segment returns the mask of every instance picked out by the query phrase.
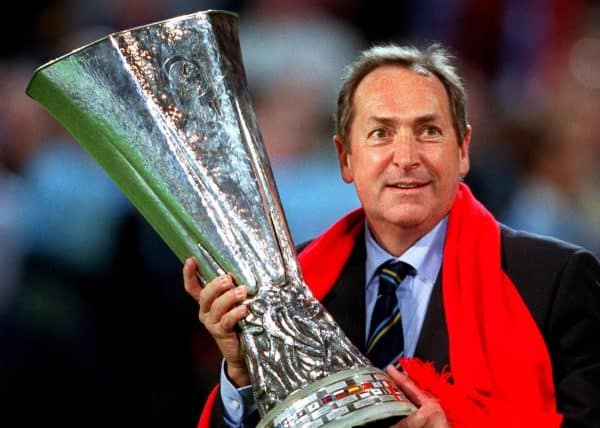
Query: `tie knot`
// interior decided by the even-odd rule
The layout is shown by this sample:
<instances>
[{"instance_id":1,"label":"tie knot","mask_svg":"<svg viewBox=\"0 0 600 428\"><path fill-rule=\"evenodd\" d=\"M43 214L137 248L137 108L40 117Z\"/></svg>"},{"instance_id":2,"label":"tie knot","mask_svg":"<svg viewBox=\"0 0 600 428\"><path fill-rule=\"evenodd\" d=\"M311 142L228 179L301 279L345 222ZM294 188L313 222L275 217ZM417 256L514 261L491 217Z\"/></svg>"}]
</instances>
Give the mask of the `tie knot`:
<instances>
[{"instance_id":1,"label":"tie knot","mask_svg":"<svg viewBox=\"0 0 600 428\"><path fill-rule=\"evenodd\" d=\"M380 289L383 284L388 284L387 288L391 287L394 289L401 283L405 276L414 272L414 268L409 264L402 261L390 260L380 266Z\"/></svg>"}]
</instances>

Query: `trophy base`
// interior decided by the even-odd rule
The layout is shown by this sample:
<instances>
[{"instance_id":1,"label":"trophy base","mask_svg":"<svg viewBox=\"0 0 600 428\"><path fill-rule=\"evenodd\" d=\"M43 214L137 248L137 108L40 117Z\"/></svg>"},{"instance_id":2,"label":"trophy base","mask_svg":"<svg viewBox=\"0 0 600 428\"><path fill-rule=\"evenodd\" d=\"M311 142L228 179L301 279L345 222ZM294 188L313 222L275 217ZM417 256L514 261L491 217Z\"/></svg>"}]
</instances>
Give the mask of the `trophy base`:
<instances>
[{"instance_id":1,"label":"trophy base","mask_svg":"<svg viewBox=\"0 0 600 428\"><path fill-rule=\"evenodd\" d=\"M305 427L309 428L325 426L329 428L359 426L367 423L394 417L403 417L416 411L416 407L399 391L385 373L373 367L361 367L342 371L318 380L295 392L286 399L280 402L261 419L256 428Z\"/></svg>"}]
</instances>

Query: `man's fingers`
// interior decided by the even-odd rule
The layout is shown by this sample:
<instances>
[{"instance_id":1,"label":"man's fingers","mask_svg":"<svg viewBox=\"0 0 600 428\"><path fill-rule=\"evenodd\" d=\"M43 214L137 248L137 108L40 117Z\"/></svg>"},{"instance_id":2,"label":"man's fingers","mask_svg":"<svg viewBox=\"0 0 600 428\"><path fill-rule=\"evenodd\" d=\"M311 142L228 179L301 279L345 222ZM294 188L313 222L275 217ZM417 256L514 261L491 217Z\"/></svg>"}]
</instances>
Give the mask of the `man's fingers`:
<instances>
[{"instance_id":1,"label":"man's fingers","mask_svg":"<svg viewBox=\"0 0 600 428\"><path fill-rule=\"evenodd\" d=\"M444 428L449 427L447 419L441 411L436 410L420 409L420 410L408 416L392 427L395 428Z\"/></svg>"},{"instance_id":2,"label":"man's fingers","mask_svg":"<svg viewBox=\"0 0 600 428\"><path fill-rule=\"evenodd\" d=\"M388 374L400 389L406 396L411 402L420 407L428 397L411 379L402 372L392 366L388 366L386 370Z\"/></svg>"},{"instance_id":3,"label":"man's fingers","mask_svg":"<svg viewBox=\"0 0 600 428\"><path fill-rule=\"evenodd\" d=\"M248 307L239 304L247 298L247 287L243 286L234 287L233 278L229 275L222 275L217 277L203 287L196 274L198 266L197 260L193 257L189 257L185 262L183 268L184 285L186 290L199 304L199 317L202 323L214 334L221 336L227 335L233 332L235 325L248 314Z\"/></svg>"},{"instance_id":4,"label":"man's fingers","mask_svg":"<svg viewBox=\"0 0 600 428\"><path fill-rule=\"evenodd\" d=\"M427 422L424 417L418 411L406 417L392 427L393 428L421 428L425 427L425 423Z\"/></svg>"},{"instance_id":5,"label":"man's fingers","mask_svg":"<svg viewBox=\"0 0 600 428\"><path fill-rule=\"evenodd\" d=\"M406 375L394 367L390 365L386 370L388 374L407 398L417 406L418 410L414 413L408 416L395 425L394 428L447 428L449 425L446 415L438 400L428 395L423 391Z\"/></svg>"},{"instance_id":6,"label":"man's fingers","mask_svg":"<svg viewBox=\"0 0 600 428\"><path fill-rule=\"evenodd\" d=\"M227 275L222 275L215 278L207 284L204 287L198 295L198 302L200 305L200 313L207 313L210 311L215 300L228 291L233 289L233 283L231 278Z\"/></svg>"},{"instance_id":7,"label":"man's fingers","mask_svg":"<svg viewBox=\"0 0 600 428\"><path fill-rule=\"evenodd\" d=\"M245 305L240 305L227 312L221 319L221 326L225 334L233 331L238 322L245 318L248 314L248 307Z\"/></svg>"},{"instance_id":8,"label":"man's fingers","mask_svg":"<svg viewBox=\"0 0 600 428\"><path fill-rule=\"evenodd\" d=\"M421 407L414 413L406 417L393 426L393 428L449 428L450 425L444 411L436 400L429 398L422 407Z\"/></svg>"},{"instance_id":9,"label":"man's fingers","mask_svg":"<svg viewBox=\"0 0 600 428\"><path fill-rule=\"evenodd\" d=\"M196 273L198 265L196 260L193 256L185 260L183 268L184 286L187 293L197 301L199 300L200 293L202 290L202 285L198 279Z\"/></svg>"},{"instance_id":10,"label":"man's fingers","mask_svg":"<svg viewBox=\"0 0 600 428\"><path fill-rule=\"evenodd\" d=\"M247 305L241 304L247 298L248 290L243 286L234 287L233 277L229 275L222 275L205 284L197 277L198 267L198 261L191 256L185 262L182 270L186 292L195 299L199 306L198 317L215 341L228 365L227 374L234 385L239 386L248 385L250 381L241 351L239 339L235 328L238 323L248 315L249 309Z\"/></svg>"},{"instance_id":11,"label":"man's fingers","mask_svg":"<svg viewBox=\"0 0 600 428\"><path fill-rule=\"evenodd\" d=\"M207 321L214 324L221 322L225 315L230 318L236 318L236 323L239 314L234 313L230 314L228 313L247 298L247 287L243 286L238 286L230 289L216 297L210 306L210 310L207 316ZM202 293L208 291L208 286ZM229 287L231 287L232 282L229 282ZM227 324L230 325L231 321Z\"/></svg>"}]
</instances>

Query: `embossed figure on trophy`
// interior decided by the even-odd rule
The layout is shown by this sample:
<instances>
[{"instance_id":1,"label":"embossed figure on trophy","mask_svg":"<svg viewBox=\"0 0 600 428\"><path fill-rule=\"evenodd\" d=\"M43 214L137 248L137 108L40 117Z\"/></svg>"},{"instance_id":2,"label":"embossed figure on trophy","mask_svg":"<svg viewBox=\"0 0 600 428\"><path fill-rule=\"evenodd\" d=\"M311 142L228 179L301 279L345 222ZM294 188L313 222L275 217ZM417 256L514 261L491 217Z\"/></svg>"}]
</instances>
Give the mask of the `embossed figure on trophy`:
<instances>
[{"instance_id":1,"label":"embossed figure on trophy","mask_svg":"<svg viewBox=\"0 0 600 428\"><path fill-rule=\"evenodd\" d=\"M219 128L217 122L221 116L217 97L213 94L210 86L203 81L203 73L200 66L195 60L179 55L175 55L166 59L162 68L175 105L180 112L198 112L200 120L191 120L185 115L181 114L178 128L183 131L192 150L197 153L203 149L201 145L206 139L214 139Z\"/></svg>"},{"instance_id":2,"label":"embossed figure on trophy","mask_svg":"<svg viewBox=\"0 0 600 428\"><path fill-rule=\"evenodd\" d=\"M245 337L244 343L257 348L253 351L264 357L248 361L251 371L255 371L260 382L255 387L257 402L268 410L288 396L291 391L298 390L307 384L323 377L333 370L341 370L349 367L368 364L368 360L358 361L351 357L356 351L352 349L352 345L342 340L343 334L330 316L326 313L321 305L309 294L306 286L289 282L280 286L264 285L260 287L257 295L247 300L250 313L243 324L242 331Z\"/></svg>"}]
</instances>

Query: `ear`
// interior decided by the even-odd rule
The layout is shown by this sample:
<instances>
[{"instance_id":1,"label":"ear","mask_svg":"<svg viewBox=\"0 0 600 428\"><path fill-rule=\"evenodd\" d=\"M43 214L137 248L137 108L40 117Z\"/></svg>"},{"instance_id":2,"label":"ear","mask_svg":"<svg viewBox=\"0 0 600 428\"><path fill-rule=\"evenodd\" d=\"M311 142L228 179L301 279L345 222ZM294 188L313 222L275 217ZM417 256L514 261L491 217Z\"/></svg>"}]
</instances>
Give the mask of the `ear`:
<instances>
[{"instance_id":1,"label":"ear","mask_svg":"<svg viewBox=\"0 0 600 428\"><path fill-rule=\"evenodd\" d=\"M351 165L351 156L350 152L346 149L344 143L338 135L335 135L333 139L340 167L341 174L343 181L350 184L353 180L353 175Z\"/></svg>"},{"instance_id":2,"label":"ear","mask_svg":"<svg viewBox=\"0 0 600 428\"><path fill-rule=\"evenodd\" d=\"M462 141L461 147L460 145L459 150L459 173L461 178L466 176L470 168L469 152L471 136L471 126L467 125L466 131Z\"/></svg>"}]
</instances>

